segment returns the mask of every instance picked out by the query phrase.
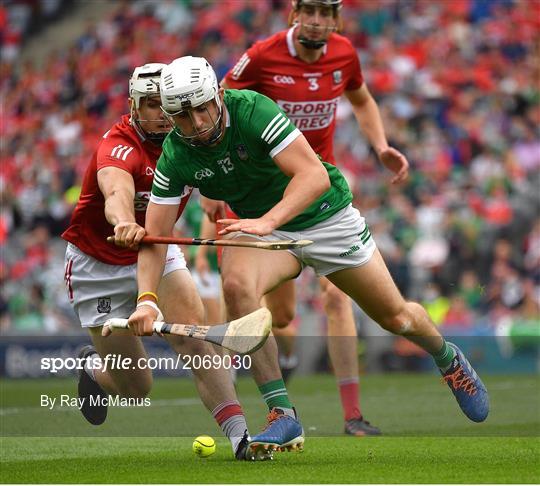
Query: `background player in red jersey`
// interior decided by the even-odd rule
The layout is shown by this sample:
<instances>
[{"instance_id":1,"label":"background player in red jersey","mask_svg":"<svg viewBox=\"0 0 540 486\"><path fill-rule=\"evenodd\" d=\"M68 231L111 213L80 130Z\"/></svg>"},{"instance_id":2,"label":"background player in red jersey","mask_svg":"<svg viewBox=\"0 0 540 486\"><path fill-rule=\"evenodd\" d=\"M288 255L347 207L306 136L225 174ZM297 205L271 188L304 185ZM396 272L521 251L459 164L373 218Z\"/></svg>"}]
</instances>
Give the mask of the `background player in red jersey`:
<instances>
[{"instance_id":1,"label":"background player in red jersey","mask_svg":"<svg viewBox=\"0 0 540 486\"><path fill-rule=\"evenodd\" d=\"M312 147L324 160L334 164L333 139L336 121L335 116L338 101L343 94L348 98L357 121L382 163L395 174L390 182L395 184L407 179L409 165L405 156L388 144L378 107L364 82L357 53L348 39L336 33L341 24L340 13L343 0L293 0L289 21L291 28L254 44L227 74L221 84L226 88L251 89L260 92L275 100L305 136ZM325 277L320 279L325 311L328 319L328 343L329 353L338 382L345 421L345 432L352 435L380 435L379 429L365 421L360 409L356 332L351 300ZM266 296L266 305L271 309L275 327L287 327L292 320L295 312L295 299L294 282L290 280ZM210 214L215 210L214 204L207 203ZM280 332L278 328L274 333L279 337Z\"/></svg>"},{"instance_id":2,"label":"background player in red jersey","mask_svg":"<svg viewBox=\"0 0 540 486\"><path fill-rule=\"evenodd\" d=\"M150 63L135 69L129 83L130 115L125 115L103 137L86 171L81 194L69 227L62 236L68 243L65 262L65 279L70 300L82 326L88 329L94 345L83 348L80 356L86 364L79 377L79 398L85 398L81 411L90 424L99 425L106 419L107 406L90 404L89 396L117 395L133 398L145 398L152 386L152 374L149 368L138 366L147 356L141 338L128 331L118 331L106 338L100 336L104 322L113 317L127 318L137 307L149 306L162 311L167 321L198 324L204 321L203 305L178 245L169 245L164 272L157 294L149 292L137 296L136 268L138 244L145 234L144 226L147 206L162 144L171 127L160 110L159 79L164 64ZM237 459L252 459L246 422L228 371L219 367L208 368L193 369L195 382L202 400L230 440ZM213 356L218 354L211 344L175 336L165 336L172 348L183 355ZM103 359L110 354L131 359L135 366L120 370L99 365L96 354ZM179 209L181 213L191 193L191 188L184 192ZM106 237L114 233L116 245L107 242ZM257 459L271 458L267 453Z\"/></svg>"}]
</instances>

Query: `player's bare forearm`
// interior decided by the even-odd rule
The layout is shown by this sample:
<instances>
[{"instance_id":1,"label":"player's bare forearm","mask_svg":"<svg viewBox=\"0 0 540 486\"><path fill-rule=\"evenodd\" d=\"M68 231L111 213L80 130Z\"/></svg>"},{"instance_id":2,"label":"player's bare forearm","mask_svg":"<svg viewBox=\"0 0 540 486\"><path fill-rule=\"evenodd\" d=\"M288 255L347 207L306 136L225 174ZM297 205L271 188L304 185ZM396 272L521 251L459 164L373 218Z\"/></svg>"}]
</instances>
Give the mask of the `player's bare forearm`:
<instances>
[{"instance_id":1,"label":"player's bare forearm","mask_svg":"<svg viewBox=\"0 0 540 486\"><path fill-rule=\"evenodd\" d=\"M163 272L167 250L167 245L157 245L146 245L142 246L138 253L137 272L138 291L140 295L145 292L152 292L157 293L158 286Z\"/></svg>"},{"instance_id":2,"label":"player's bare forearm","mask_svg":"<svg viewBox=\"0 0 540 486\"><path fill-rule=\"evenodd\" d=\"M121 190L114 190L105 201L105 217L110 224L114 226L121 222L135 222L135 218L133 202L133 197L128 191L120 189Z\"/></svg>"},{"instance_id":3,"label":"player's bare forearm","mask_svg":"<svg viewBox=\"0 0 540 486\"><path fill-rule=\"evenodd\" d=\"M163 271L167 249L167 245L148 245L141 248L138 255L137 270L138 293L141 298L138 302L135 310L129 318L128 323L134 334L140 336L153 334L153 322L161 316L158 305L160 303L155 301L151 294L157 294L159 284Z\"/></svg>"},{"instance_id":4,"label":"player's bare forearm","mask_svg":"<svg viewBox=\"0 0 540 486\"><path fill-rule=\"evenodd\" d=\"M275 223L275 228L279 227L291 220L312 204L319 197L330 188L330 181L327 171L303 135L300 135L286 148L274 157L275 164L291 179L285 190L281 201L262 217L266 220Z\"/></svg>"},{"instance_id":5,"label":"player's bare forearm","mask_svg":"<svg viewBox=\"0 0 540 486\"><path fill-rule=\"evenodd\" d=\"M364 103L357 105L353 105L353 112L358 123L362 131L365 135L378 156L383 151L388 148L388 143L379 109L374 99L370 96Z\"/></svg>"},{"instance_id":6,"label":"player's bare forearm","mask_svg":"<svg viewBox=\"0 0 540 486\"><path fill-rule=\"evenodd\" d=\"M283 199L269 211L261 217L257 219L225 219L217 221L225 227L218 233L222 235L237 231L263 236L269 234L276 229L285 224L302 212L329 188L330 184L327 172L321 164L325 173L314 176L311 174L298 174L291 179L284 193Z\"/></svg>"},{"instance_id":7,"label":"player's bare forearm","mask_svg":"<svg viewBox=\"0 0 540 486\"><path fill-rule=\"evenodd\" d=\"M139 293L144 292L156 292L163 270L167 249L167 245L146 245L141 248L138 255L137 274ZM171 236L176 219L178 208L178 204L168 205L161 205L150 202L147 209L145 231L150 236Z\"/></svg>"},{"instance_id":8,"label":"player's bare forearm","mask_svg":"<svg viewBox=\"0 0 540 486\"><path fill-rule=\"evenodd\" d=\"M352 106L353 112L362 131L366 136L382 164L388 169L394 173L391 183L396 184L402 182L408 178L409 163L404 155L394 148L389 146L378 106L365 85L357 90L348 92L346 94Z\"/></svg>"},{"instance_id":9,"label":"player's bare forearm","mask_svg":"<svg viewBox=\"0 0 540 486\"><path fill-rule=\"evenodd\" d=\"M134 222L135 220L133 200L134 202L135 189L132 175L124 170L114 167L104 167L97 172L97 179L100 190L105 200L105 216L108 222L114 226L121 222Z\"/></svg>"},{"instance_id":10,"label":"player's bare forearm","mask_svg":"<svg viewBox=\"0 0 540 486\"><path fill-rule=\"evenodd\" d=\"M322 171L317 174L307 173L298 173L291 179L284 192L283 197L272 209L261 218L272 223L275 229L285 224L300 214L319 198L323 194L330 188L330 183L327 172L321 164Z\"/></svg>"}]
</instances>

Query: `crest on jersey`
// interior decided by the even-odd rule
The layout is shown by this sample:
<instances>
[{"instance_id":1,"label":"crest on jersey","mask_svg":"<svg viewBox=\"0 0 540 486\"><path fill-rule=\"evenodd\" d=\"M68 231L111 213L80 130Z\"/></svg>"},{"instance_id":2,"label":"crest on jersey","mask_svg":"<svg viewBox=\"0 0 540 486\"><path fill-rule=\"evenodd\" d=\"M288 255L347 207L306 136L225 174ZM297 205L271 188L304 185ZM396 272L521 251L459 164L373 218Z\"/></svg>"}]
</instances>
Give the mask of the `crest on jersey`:
<instances>
[{"instance_id":1,"label":"crest on jersey","mask_svg":"<svg viewBox=\"0 0 540 486\"><path fill-rule=\"evenodd\" d=\"M338 84L342 82L342 71L340 70L335 70L337 71L333 71L333 80L334 84Z\"/></svg>"},{"instance_id":2,"label":"crest on jersey","mask_svg":"<svg viewBox=\"0 0 540 486\"><path fill-rule=\"evenodd\" d=\"M239 158L243 161L247 160L249 158L249 154L248 153L245 145L241 144L235 147L235 149Z\"/></svg>"},{"instance_id":3,"label":"crest on jersey","mask_svg":"<svg viewBox=\"0 0 540 486\"><path fill-rule=\"evenodd\" d=\"M97 305L97 309L98 313L110 313L111 311L111 299L110 297L106 297L104 298L98 298Z\"/></svg>"}]
</instances>

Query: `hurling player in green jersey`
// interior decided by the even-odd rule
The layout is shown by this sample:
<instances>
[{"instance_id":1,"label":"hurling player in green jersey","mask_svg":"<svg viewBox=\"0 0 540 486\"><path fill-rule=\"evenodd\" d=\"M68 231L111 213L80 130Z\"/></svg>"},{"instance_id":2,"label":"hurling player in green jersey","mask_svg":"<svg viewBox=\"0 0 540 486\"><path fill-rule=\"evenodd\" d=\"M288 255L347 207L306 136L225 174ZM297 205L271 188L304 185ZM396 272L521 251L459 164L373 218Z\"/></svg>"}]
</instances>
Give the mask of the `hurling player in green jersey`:
<instances>
[{"instance_id":1,"label":"hurling player in green jersey","mask_svg":"<svg viewBox=\"0 0 540 486\"><path fill-rule=\"evenodd\" d=\"M304 137L271 100L256 92L220 89L213 70L205 59L187 56L175 60L163 69L160 84L162 109L175 128L166 139L156 170L146 221L146 234L166 236L171 234L181 196L191 186L198 187L203 196L227 202L240 219L224 219L217 221L225 226L219 234L246 240L308 239L315 241L312 245L296 250L270 252L247 248L228 248L223 252L222 271L223 290L228 319L234 319L257 309L263 295L284 281L298 276L304 266L311 266L319 276L325 276L354 300L373 319L390 332L405 336L431 354L465 414L473 421L485 421L489 408L487 390L462 353L455 345L444 340L421 305L406 301L398 291L377 248L364 219L351 204L352 196L344 178L335 167L320 161ZM303 431L287 394L278 363L276 343L269 339L253 356L252 373L270 410L268 426L262 433L252 438L250 446L256 450L269 445L281 448L303 446ZM138 264L139 292L156 291L165 257L164 247L153 245L140 249ZM141 307L132 314L129 322L137 335L151 334L156 313L152 307Z\"/></svg>"}]
</instances>

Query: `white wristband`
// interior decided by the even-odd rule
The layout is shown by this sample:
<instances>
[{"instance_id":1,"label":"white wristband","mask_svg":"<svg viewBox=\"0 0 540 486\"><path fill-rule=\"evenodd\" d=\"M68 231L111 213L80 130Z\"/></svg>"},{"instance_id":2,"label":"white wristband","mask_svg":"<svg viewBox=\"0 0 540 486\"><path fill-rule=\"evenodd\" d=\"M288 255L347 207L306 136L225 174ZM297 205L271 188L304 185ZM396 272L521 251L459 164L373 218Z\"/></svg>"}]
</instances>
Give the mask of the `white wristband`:
<instances>
[{"instance_id":1,"label":"white wristband","mask_svg":"<svg viewBox=\"0 0 540 486\"><path fill-rule=\"evenodd\" d=\"M138 302L136 306L136 308L138 308L142 306L147 306L151 307L158 312L158 314L155 320L162 321L164 317L161 311L155 302L154 302L150 300L143 300L139 302Z\"/></svg>"}]
</instances>

